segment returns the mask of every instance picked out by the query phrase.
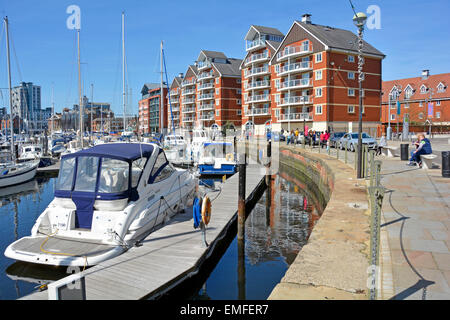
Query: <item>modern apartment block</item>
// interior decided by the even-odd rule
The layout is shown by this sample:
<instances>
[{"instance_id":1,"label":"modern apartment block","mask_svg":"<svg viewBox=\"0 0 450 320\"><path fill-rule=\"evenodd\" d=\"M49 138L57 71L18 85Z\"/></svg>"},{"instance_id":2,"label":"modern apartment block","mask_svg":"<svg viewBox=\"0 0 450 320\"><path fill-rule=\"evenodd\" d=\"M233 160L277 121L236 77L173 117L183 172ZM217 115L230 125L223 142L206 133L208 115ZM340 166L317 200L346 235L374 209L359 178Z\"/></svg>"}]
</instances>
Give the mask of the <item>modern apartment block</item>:
<instances>
[{"instance_id":1,"label":"modern apartment block","mask_svg":"<svg viewBox=\"0 0 450 320\"><path fill-rule=\"evenodd\" d=\"M242 81L242 95L243 99L242 110L242 124L249 130L253 130L256 135L263 135L266 127L269 127L275 114L274 113L276 106L271 93L275 90L273 80L272 82L273 67L269 66L269 62L278 48L285 35L277 29L252 25L250 29L245 37L247 53L240 66Z\"/></svg>"},{"instance_id":2,"label":"modern apartment block","mask_svg":"<svg viewBox=\"0 0 450 320\"><path fill-rule=\"evenodd\" d=\"M228 58L225 54L221 52L202 50L200 53L196 62L197 72L196 109L196 123L205 128L214 127L221 130L225 128L240 128L242 120L241 109L242 102L241 79L241 74L239 68L242 61L241 59Z\"/></svg>"},{"instance_id":3,"label":"modern apartment block","mask_svg":"<svg viewBox=\"0 0 450 320\"><path fill-rule=\"evenodd\" d=\"M272 85L271 89L272 109L271 127L273 131L278 131L282 128L290 130L298 128L302 131L304 126L317 131L333 130L338 131L358 131L359 102L358 65L358 38L353 32L328 26L313 24L310 15L305 14L300 21L295 21L270 60L270 65L273 66L271 77ZM363 83L363 128L365 132L375 135L380 124L381 110L381 83L382 61L385 55L364 41L363 56L365 61L363 69L365 76Z\"/></svg>"},{"instance_id":4,"label":"modern apartment block","mask_svg":"<svg viewBox=\"0 0 450 320\"><path fill-rule=\"evenodd\" d=\"M41 106L41 87L35 85L31 82L21 82L19 86L14 87L12 90L12 111L15 116L19 116L22 122L27 123L27 130L35 131L39 129L38 121L40 120Z\"/></svg>"},{"instance_id":5,"label":"modern apartment block","mask_svg":"<svg viewBox=\"0 0 450 320\"><path fill-rule=\"evenodd\" d=\"M141 90L142 98L139 102L139 130L141 134L148 133L152 133L161 132L161 120L160 116L161 104L161 89L160 84L152 83L146 83ZM166 98L163 105L164 106L163 111L166 116L168 114L167 107L167 103ZM164 123L162 124L163 128L167 128L168 118L164 116ZM167 88L163 88L163 93L162 97L166 97L168 92Z\"/></svg>"},{"instance_id":6,"label":"modern apartment block","mask_svg":"<svg viewBox=\"0 0 450 320\"><path fill-rule=\"evenodd\" d=\"M449 131L450 123L450 91L447 86L450 82L450 73L430 75L429 70L423 70L421 77L410 78L388 81L384 81L382 85L383 90L382 99L382 121L384 133L390 122L392 132L402 132L404 119L409 122L409 132L428 132L430 124L433 132ZM398 101L401 105L398 109Z\"/></svg>"},{"instance_id":7,"label":"modern apartment block","mask_svg":"<svg viewBox=\"0 0 450 320\"><path fill-rule=\"evenodd\" d=\"M177 77L175 77L169 89L169 94L167 97L168 115L167 113L168 125L169 125L168 130L169 132L178 131L181 127L182 123L181 102L181 87L183 75L181 74Z\"/></svg>"},{"instance_id":8,"label":"modern apartment block","mask_svg":"<svg viewBox=\"0 0 450 320\"><path fill-rule=\"evenodd\" d=\"M181 106L181 113L182 117L181 121L183 129L192 130L196 124L197 119L196 118L196 98L197 90L196 92L197 84L197 77L198 71L196 65L190 65L187 70L185 74L181 83L181 98L180 102Z\"/></svg>"}]
</instances>

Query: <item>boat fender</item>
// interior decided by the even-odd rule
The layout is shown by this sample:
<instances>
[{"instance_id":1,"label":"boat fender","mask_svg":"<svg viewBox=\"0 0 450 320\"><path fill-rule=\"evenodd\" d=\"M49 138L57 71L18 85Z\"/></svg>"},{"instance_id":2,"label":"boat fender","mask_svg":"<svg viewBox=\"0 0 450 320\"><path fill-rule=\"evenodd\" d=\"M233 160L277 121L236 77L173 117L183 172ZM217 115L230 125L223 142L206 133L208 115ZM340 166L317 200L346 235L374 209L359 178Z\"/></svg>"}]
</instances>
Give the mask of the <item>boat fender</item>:
<instances>
[{"instance_id":1,"label":"boat fender","mask_svg":"<svg viewBox=\"0 0 450 320\"><path fill-rule=\"evenodd\" d=\"M211 202L208 196L206 196L203 198L202 205L202 211L201 209L202 220L205 225L208 225L211 217Z\"/></svg>"},{"instance_id":2,"label":"boat fender","mask_svg":"<svg viewBox=\"0 0 450 320\"><path fill-rule=\"evenodd\" d=\"M232 153L228 153L227 155L226 153L226 161L229 161L230 162L234 160L234 155Z\"/></svg>"},{"instance_id":3,"label":"boat fender","mask_svg":"<svg viewBox=\"0 0 450 320\"><path fill-rule=\"evenodd\" d=\"M194 227L196 230L199 226L202 219L201 212L201 199L196 197L193 202L193 213Z\"/></svg>"}]
</instances>

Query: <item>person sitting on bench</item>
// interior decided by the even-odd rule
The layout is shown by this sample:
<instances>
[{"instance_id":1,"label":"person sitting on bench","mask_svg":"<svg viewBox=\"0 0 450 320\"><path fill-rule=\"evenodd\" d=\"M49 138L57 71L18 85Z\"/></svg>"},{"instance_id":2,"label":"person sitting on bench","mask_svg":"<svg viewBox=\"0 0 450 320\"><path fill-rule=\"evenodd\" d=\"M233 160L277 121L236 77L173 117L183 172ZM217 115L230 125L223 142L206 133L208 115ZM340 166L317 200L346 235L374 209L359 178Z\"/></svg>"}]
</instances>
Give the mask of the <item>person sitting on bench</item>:
<instances>
[{"instance_id":1,"label":"person sitting on bench","mask_svg":"<svg viewBox=\"0 0 450 320\"><path fill-rule=\"evenodd\" d=\"M418 134L419 143L417 148L416 150L411 152L411 157L408 164L407 165L411 166L415 166L417 163L420 168L421 168L422 166L422 162L420 157L421 155L432 154L432 150L431 143L425 136L424 134Z\"/></svg>"}]
</instances>

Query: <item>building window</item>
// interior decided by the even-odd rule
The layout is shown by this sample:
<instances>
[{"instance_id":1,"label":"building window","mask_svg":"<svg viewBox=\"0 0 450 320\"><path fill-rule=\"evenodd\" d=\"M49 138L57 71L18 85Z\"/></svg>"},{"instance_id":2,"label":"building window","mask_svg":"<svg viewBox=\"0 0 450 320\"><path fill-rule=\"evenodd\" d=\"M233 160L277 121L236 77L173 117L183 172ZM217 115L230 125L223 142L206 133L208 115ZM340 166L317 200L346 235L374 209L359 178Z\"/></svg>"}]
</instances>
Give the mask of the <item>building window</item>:
<instances>
[{"instance_id":1,"label":"building window","mask_svg":"<svg viewBox=\"0 0 450 320\"><path fill-rule=\"evenodd\" d=\"M322 105L316 105L315 108L315 114L319 115L322 114Z\"/></svg>"},{"instance_id":2,"label":"building window","mask_svg":"<svg viewBox=\"0 0 450 320\"><path fill-rule=\"evenodd\" d=\"M322 70L318 70L317 72L316 70L315 76L315 80L322 80Z\"/></svg>"},{"instance_id":3,"label":"building window","mask_svg":"<svg viewBox=\"0 0 450 320\"><path fill-rule=\"evenodd\" d=\"M316 88L315 91L315 96L318 97L322 97L322 88Z\"/></svg>"},{"instance_id":4,"label":"building window","mask_svg":"<svg viewBox=\"0 0 450 320\"><path fill-rule=\"evenodd\" d=\"M236 93L239 94L241 94L241 92L242 94L241 89L236 89Z\"/></svg>"},{"instance_id":5,"label":"building window","mask_svg":"<svg viewBox=\"0 0 450 320\"><path fill-rule=\"evenodd\" d=\"M395 120L395 114L391 114L391 121L394 120ZM419 116L420 116L420 115L419 114Z\"/></svg>"},{"instance_id":6,"label":"building window","mask_svg":"<svg viewBox=\"0 0 450 320\"><path fill-rule=\"evenodd\" d=\"M236 82L237 80L237 84L241 84L241 79L237 79Z\"/></svg>"},{"instance_id":7,"label":"building window","mask_svg":"<svg viewBox=\"0 0 450 320\"><path fill-rule=\"evenodd\" d=\"M421 119L423 119L423 113L422 112L418 114L418 118Z\"/></svg>"},{"instance_id":8,"label":"building window","mask_svg":"<svg viewBox=\"0 0 450 320\"><path fill-rule=\"evenodd\" d=\"M348 89L348 96L355 96L355 89Z\"/></svg>"},{"instance_id":9,"label":"building window","mask_svg":"<svg viewBox=\"0 0 450 320\"><path fill-rule=\"evenodd\" d=\"M279 89L280 87L280 79L275 79L275 85L276 89Z\"/></svg>"},{"instance_id":10,"label":"building window","mask_svg":"<svg viewBox=\"0 0 450 320\"><path fill-rule=\"evenodd\" d=\"M348 62L353 63L355 62L355 57L352 55L348 55Z\"/></svg>"},{"instance_id":11,"label":"building window","mask_svg":"<svg viewBox=\"0 0 450 320\"><path fill-rule=\"evenodd\" d=\"M413 94L413 91L411 87L409 85L405 90L405 99L409 99Z\"/></svg>"},{"instance_id":12,"label":"building window","mask_svg":"<svg viewBox=\"0 0 450 320\"><path fill-rule=\"evenodd\" d=\"M215 94L218 95L220 94L220 89L215 89Z\"/></svg>"},{"instance_id":13,"label":"building window","mask_svg":"<svg viewBox=\"0 0 450 320\"><path fill-rule=\"evenodd\" d=\"M441 105L441 101L439 100L440 101L436 101L436 106L440 106Z\"/></svg>"},{"instance_id":14,"label":"building window","mask_svg":"<svg viewBox=\"0 0 450 320\"><path fill-rule=\"evenodd\" d=\"M420 91L421 94L424 94L428 91L426 86L424 85L422 85Z\"/></svg>"},{"instance_id":15,"label":"building window","mask_svg":"<svg viewBox=\"0 0 450 320\"><path fill-rule=\"evenodd\" d=\"M364 105L361 106L362 110L361 108L362 112L360 113L364 114L365 113L365 109Z\"/></svg>"},{"instance_id":16,"label":"building window","mask_svg":"<svg viewBox=\"0 0 450 320\"><path fill-rule=\"evenodd\" d=\"M275 111L275 115L278 119L280 116L280 109L276 109Z\"/></svg>"},{"instance_id":17,"label":"building window","mask_svg":"<svg viewBox=\"0 0 450 320\"><path fill-rule=\"evenodd\" d=\"M419 104L419 107L423 107L423 103L421 101Z\"/></svg>"},{"instance_id":18,"label":"building window","mask_svg":"<svg viewBox=\"0 0 450 320\"><path fill-rule=\"evenodd\" d=\"M439 85L437 87L437 92L445 92L446 86L445 87L443 83L439 83Z\"/></svg>"},{"instance_id":19,"label":"building window","mask_svg":"<svg viewBox=\"0 0 450 320\"><path fill-rule=\"evenodd\" d=\"M315 56L315 62L318 63L322 62L323 61L322 58L322 53L317 53Z\"/></svg>"},{"instance_id":20,"label":"building window","mask_svg":"<svg viewBox=\"0 0 450 320\"><path fill-rule=\"evenodd\" d=\"M440 118L441 116L441 112L436 112L436 118Z\"/></svg>"},{"instance_id":21,"label":"building window","mask_svg":"<svg viewBox=\"0 0 450 320\"><path fill-rule=\"evenodd\" d=\"M237 110L237 115L240 116L242 115L242 110L240 109Z\"/></svg>"},{"instance_id":22,"label":"building window","mask_svg":"<svg viewBox=\"0 0 450 320\"><path fill-rule=\"evenodd\" d=\"M216 110L216 116L220 116L220 111L218 110Z\"/></svg>"},{"instance_id":23,"label":"building window","mask_svg":"<svg viewBox=\"0 0 450 320\"><path fill-rule=\"evenodd\" d=\"M280 102L280 94L275 94L275 103L279 104Z\"/></svg>"},{"instance_id":24,"label":"building window","mask_svg":"<svg viewBox=\"0 0 450 320\"><path fill-rule=\"evenodd\" d=\"M241 100L239 99L237 99L237 104L240 105L241 105Z\"/></svg>"},{"instance_id":25,"label":"building window","mask_svg":"<svg viewBox=\"0 0 450 320\"><path fill-rule=\"evenodd\" d=\"M219 84L220 82L220 78L216 78L215 81L216 84Z\"/></svg>"},{"instance_id":26,"label":"building window","mask_svg":"<svg viewBox=\"0 0 450 320\"><path fill-rule=\"evenodd\" d=\"M355 106L351 105L349 106L348 107L348 113L351 114L355 113Z\"/></svg>"},{"instance_id":27,"label":"building window","mask_svg":"<svg viewBox=\"0 0 450 320\"><path fill-rule=\"evenodd\" d=\"M276 64L278 65L275 65L275 69L276 73L280 73L280 64Z\"/></svg>"},{"instance_id":28,"label":"building window","mask_svg":"<svg viewBox=\"0 0 450 320\"><path fill-rule=\"evenodd\" d=\"M220 99L216 99L215 102L216 102L216 106L219 106L220 102Z\"/></svg>"},{"instance_id":29,"label":"building window","mask_svg":"<svg viewBox=\"0 0 450 320\"><path fill-rule=\"evenodd\" d=\"M348 72L348 79L350 79L354 80L355 78L355 72Z\"/></svg>"}]
</instances>

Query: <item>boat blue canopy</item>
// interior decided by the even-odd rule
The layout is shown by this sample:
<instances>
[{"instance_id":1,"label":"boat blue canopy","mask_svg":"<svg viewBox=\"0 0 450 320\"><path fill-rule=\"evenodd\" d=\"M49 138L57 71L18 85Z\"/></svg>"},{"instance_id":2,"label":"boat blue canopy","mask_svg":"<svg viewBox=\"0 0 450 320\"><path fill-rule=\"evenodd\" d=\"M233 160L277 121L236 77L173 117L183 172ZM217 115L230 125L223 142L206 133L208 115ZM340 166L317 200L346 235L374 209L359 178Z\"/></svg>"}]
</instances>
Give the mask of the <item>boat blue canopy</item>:
<instances>
[{"instance_id":1,"label":"boat blue canopy","mask_svg":"<svg viewBox=\"0 0 450 320\"><path fill-rule=\"evenodd\" d=\"M149 144L129 143L112 143L108 144L100 144L90 148L75 153L64 155L62 159L81 156L86 156L105 157L131 162L142 157L149 158L153 152L154 146Z\"/></svg>"},{"instance_id":2,"label":"boat blue canopy","mask_svg":"<svg viewBox=\"0 0 450 320\"><path fill-rule=\"evenodd\" d=\"M232 146L232 144L227 142L205 142L204 145L206 147L211 145L216 146L214 145L224 146L222 145L228 146Z\"/></svg>"}]
</instances>

